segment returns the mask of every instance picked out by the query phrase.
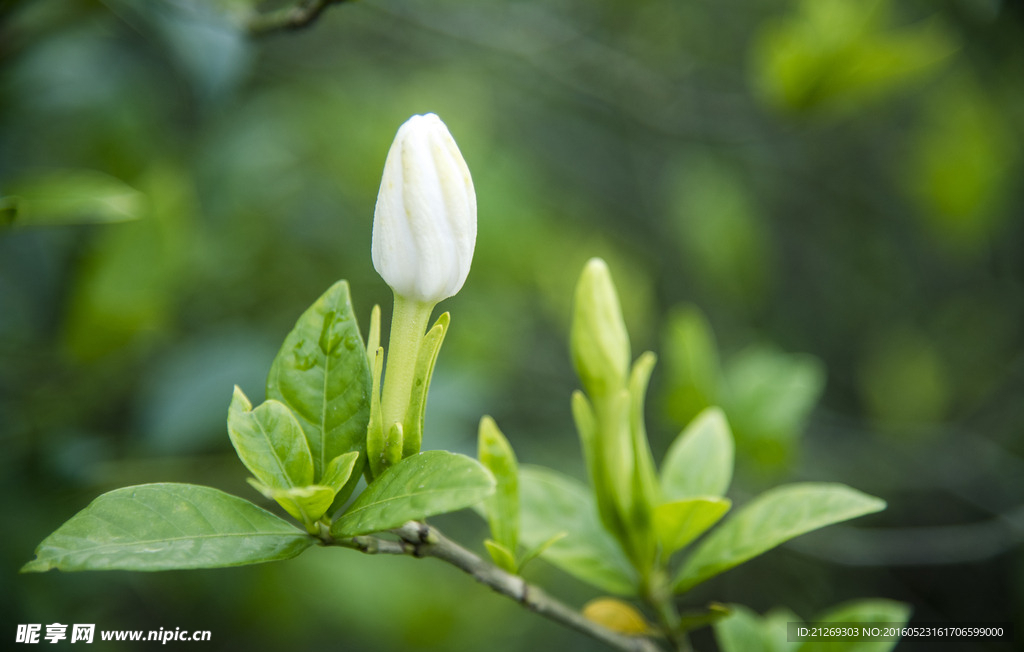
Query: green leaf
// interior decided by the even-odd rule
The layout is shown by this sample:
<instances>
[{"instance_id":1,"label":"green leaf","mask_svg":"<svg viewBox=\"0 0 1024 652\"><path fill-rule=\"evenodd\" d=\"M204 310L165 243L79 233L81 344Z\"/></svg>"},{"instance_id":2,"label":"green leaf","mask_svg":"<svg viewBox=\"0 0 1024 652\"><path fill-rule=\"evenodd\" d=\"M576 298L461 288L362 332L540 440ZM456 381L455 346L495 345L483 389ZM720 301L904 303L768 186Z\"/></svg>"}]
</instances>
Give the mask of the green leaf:
<instances>
[{"instance_id":1,"label":"green leaf","mask_svg":"<svg viewBox=\"0 0 1024 652\"><path fill-rule=\"evenodd\" d=\"M359 453L354 451L337 457L330 462L321 484L288 487L282 488L265 485L250 478L249 483L265 496L276 501L291 515L302 522L310 533L316 534L318 530L316 523L328 510L334 501L337 494L343 487L351 476ZM299 437L304 441L300 431Z\"/></svg>"},{"instance_id":2,"label":"green leaf","mask_svg":"<svg viewBox=\"0 0 1024 652\"><path fill-rule=\"evenodd\" d=\"M654 531L660 544L665 558L689 544L721 519L731 506L731 501L720 497L709 496L686 499L663 504L655 508L653 514Z\"/></svg>"},{"instance_id":3,"label":"green leaf","mask_svg":"<svg viewBox=\"0 0 1024 652\"><path fill-rule=\"evenodd\" d=\"M310 485L298 487L280 488L269 487L253 479L248 479L249 483L258 491L268 498L274 500L292 516L303 523L309 533L317 533L316 521L328 510L334 499L336 492L334 488L322 485Z\"/></svg>"},{"instance_id":4,"label":"green leaf","mask_svg":"<svg viewBox=\"0 0 1024 652\"><path fill-rule=\"evenodd\" d=\"M260 483L272 489L285 489L313 484L313 464L309 448L301 427L291 411L283 404L274 400L269 400L254 410L251 403L239 387L235 386L228 416L228 430L231 441L241 461Z\"/></svg>"},{"instance_id":5,"label":"green leaf","mask_svg":"<svg viewBox=\"0 0 1024 652\"><path fill-rule=\"evenodd\" d=\"M315 302L299 319L287 337L272 365L267 383L267 396L280 401L289 407L296 416L305 433L313 460L314 482L319 482L329 462L338 456L353 451L365 452L367 429L370 414L371 374L364 346L352 309L347 282L339 281ZM339 502L348 497L356 482L364 462L361 458L346 486L337 498Z\"/></svg>"},{"instance_id":6,"label":"green leaf","mask_svg":"<svg viewBox=\"0 0 1024 652\"><path fill-rule=\"evenodd\" d=\"M732 475L734 459L734 447L732 435L723 413L717 408L709 408L698 415L675 440L666 455L661 472L662 491L666 500L676 500L700 496L723 496L728 489Z\"/></svg>"},{"instance_id":7,"label":"green leaf","mask_svg":"<svg viewBox=\"0 0 1024 652\"><path fill-rule=\"evenodd\" d=\"M148 571L225 567L257 563L294 557L317 541L280 518L244 500L212 488L185 484L162 483L126 487L101 495L42 542L36 550L37 558L24 566L22 572L101 570L125 570Z\"/></svg>"},{"instance_id":8,"label":"green leaf","mask_svg":"<svg viewBox=\"0 0 1024 652\"><path fill-rule=\"evenodd\" d=\"M779 487L764 493L742 508L721 526L714 530L685 562L676 577L674 587L677 592L683 592L705 580L763 553L792 538L819 528L885 509L884 501L838 483L796 483Z\"/></svg>"},{"instance_id":9,"label":"green leaf","mask_svg":"<svg viewBox=\"0 0 1024 652\"><path fill-rule=\"evenodd\" d=\"M487 539L483 542L485 546L496 565L510 573L517 574L517 564L514 553L503 545L491 539Z\"/></svg>"},{"instance_id":10,"label":"green leaf","mask_svg":"<svg viewBox=\"0 0 1024 652\"><path fill-rule=\"evenodd\" d=\"M495 541L514 554L518 544L519 518L518 466L514 451L491 417L485 417L480 421L478 440L478 456L481 462L493 475L497 483L495 493L483 503L492 536Z\"/></svg>"},{"instance_id":11,"label":"green leaf","mask_svg":"<svg viewBox=\"0 0 1024 652\"><path fill-rule=\"evenodd\" d=\"M851 623L869 625L881 623L891 623L904 624L908 621L911 611L910 606L904 603L882 599L865 599L842 604L817 617L814 622ZM798 648L798 652L888 652L897 646L898 641L875 641L843 642L807 641Z\"/></svg>"},{"instance_id":12,"label":"green leaf","mask_svg":"<svg viewBox=\"0 0 1024 652\"><path fill-rule=\"evenodd\" d=\"M402 457L407 457L420 452L422 442L423 428L428 391L435 365L450 322L450 314L445 311L423 337L417 359L413 389L403 430Z\"/></svg>"},{"instance_id":13,"label":"green leaf","mask_svg":"<svg viewBox=\"0 0 1024 652\"><path fill-rule=\"evenodd\" d=\"M795 623L800 621L795 615L787 611L774 611L762 618L744 605L728 605L731 613L726 617L714 623L715 637L722 652L792 652L799 644L787 642L786 617Z\"/></svg>"},{"instance_id":14,"label":"green leaf","mask_svg":"<svg viewBox=\"0 0 1024 652\"><path fill-rule=\"evenodd\" d=\"M455 511L481 502L494 491L495 481L489 472L475 460L465 456L444 451L428 451L404 459L387 469L368 486L332 526L331 533L337 537L348 537L391 529L411 520L419 520L433 515Z\"/></svg>"},{"instance_id":15,"label":"green leaf","mask_svg":"<svg viewBox=\"0 0 1024 652\"><path fill-rule=\"evenodd\" d=\"M543 558L568 573L605 591L621 595L635 595L637 591L637 580L634 570L616 542L601 524L593 498L587 487L578 481L548 469L525 466L520 468L521 529L520 538L527 547L538 546L567 531L566 536L556 541L541 554Z\"/></svg>"},{"instance_id":16,"label":"green leaf","mask_svg":"<svg viewBox=\"0 0 1024 652\"><path fill-rule=\"evenodd\" d=\"M7 210L12 211L11 220L18 226L31 226L121 222L140 218L145 210L145 195L116 178L92 170L66 169L38 173L15 180L6 189L11 194L0 201Z\"/></svg>"},{"instance_id":17,"label":"green leaf","mask_svg":"<svg viewBox=\"0 0 1024 652\"><path fill-rule=\"evenodd\" d=\"M353 451L337 457L330 462L321 480L321 484L332 488L335 493L339 492L344 486L352 475L359 456L358 451Z\"/></svg>"}]
</instances>

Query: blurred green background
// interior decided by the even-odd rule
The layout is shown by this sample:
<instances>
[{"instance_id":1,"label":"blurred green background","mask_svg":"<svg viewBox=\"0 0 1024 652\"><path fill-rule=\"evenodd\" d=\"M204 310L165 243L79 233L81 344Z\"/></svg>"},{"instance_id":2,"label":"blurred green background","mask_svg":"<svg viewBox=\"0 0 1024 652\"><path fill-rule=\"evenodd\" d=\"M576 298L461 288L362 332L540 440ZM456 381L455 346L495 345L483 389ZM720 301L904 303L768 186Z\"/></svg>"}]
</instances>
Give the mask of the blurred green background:
<instances>
[{"instance_id":1,"label":"blurred green background","mask_svg":"<svg viewBox=\"0 0 1024 652\"><path fill-rule=\"evenodd\" d=\"M331 7L311 29L249 38L244 28L251 0L5 0L0 5L0 471L4 530L0 636L11 642L17 623L95 623L99 629L211 629L210 650L472 650L595 649L591 641L547 623L438 563L315 549L292 561L248 568L192 572L17 575L39 541L99 493L126 484L171 480L208 484L256 501L223 426L233 383L257 401L276 348L304 308L338 278L349 278L364 330L375 302L390 310L390 291L371 269L369 248L373 207L385 156L397 127L413 113L436 112L447 122L473 172L479 203L479 237L472 273L460 294L442 304L454 317L432 387L425 446L472 453L478 417L493 414L523 460L585 476L567 402L576 385L566 344L572 286L586 258L606 257L622 294L635 350L660 353L649 402L650 436L658 459L687 420L707 404L722 404L737 434L740 461L732 496L739 504L766 487L792 480L838 480L889 500L888 511L800 539L696 589L682 605L740 601L760 612L786 604L806 619L843 600L880 596L909 602L916 622L1013 621L1024 630L1024 9L998 0L525 0L503 2L370 0ZM526 575L576 606L597 594L540 561ZM439 522L479 550L484 524L469 512ZM1010 650L1013 644L951 646L905 641L897 650ZM707 632L696 637L698 650L716 649Z\"/></svg>"}]
</instances>

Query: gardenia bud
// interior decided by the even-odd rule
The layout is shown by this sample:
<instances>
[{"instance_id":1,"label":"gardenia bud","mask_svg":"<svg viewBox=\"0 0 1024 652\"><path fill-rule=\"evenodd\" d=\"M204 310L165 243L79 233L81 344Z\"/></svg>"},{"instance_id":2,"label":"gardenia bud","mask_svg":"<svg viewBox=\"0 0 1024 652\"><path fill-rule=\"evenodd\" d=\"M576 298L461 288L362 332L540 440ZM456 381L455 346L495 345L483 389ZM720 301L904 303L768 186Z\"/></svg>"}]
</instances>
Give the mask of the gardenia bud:
<instances>
[{"instance_id":1,"label":"gardenia bud","mask_svg":"<svg viewBox=\"0 0 1024 652\"><path fill-rule=\"evenodd\" d=\"M434 304L457 293L463 285L470 269L477 231L476 198L469 170L454 140L444 123L434 114L415 115L400 127L387 157L376 206L372 237L372 260L376 270L397 295L420 302Z\"/></svg>"},{"instance_id":2,"label":"gardenia bud","mask_svg":"<svg viewBox=\"0 0 1024 652\"><path fill-rule=\"evenodd\" d=\"M586 265L576 287L573 321L570 334L570 343L574 365L581 380L588 393L596 400L606 397L612 392L626 388L630 362L630 345L617 294L606 263L601 258L592 258Z\"/></svg>"}]
</instances>

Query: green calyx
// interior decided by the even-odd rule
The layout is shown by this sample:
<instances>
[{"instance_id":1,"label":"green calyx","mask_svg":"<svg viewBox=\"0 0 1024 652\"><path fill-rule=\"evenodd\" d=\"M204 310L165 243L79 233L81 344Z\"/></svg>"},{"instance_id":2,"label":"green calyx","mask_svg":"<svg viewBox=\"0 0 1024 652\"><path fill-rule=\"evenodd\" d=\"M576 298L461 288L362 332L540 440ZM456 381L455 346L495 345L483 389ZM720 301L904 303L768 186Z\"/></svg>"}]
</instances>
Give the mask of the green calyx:
<instances>
[{"instance_id":1,"label":"green calyx","mask_svg":"<svg viewBox=\"0 0 1024 652\"><path fill-rule=\"evenodd\" d=\"M421 448L426 400L434 367L450 321L449 313L442 314L430 329L426 329L434 304L416 301L396 294L386 364L383 347L379 347L379 308L374 310L367 346L367 353L373 374L370 415L367 433L367 448L370 476L375 477L401 460L419 452Z\"/></svg>"}]
</instances>

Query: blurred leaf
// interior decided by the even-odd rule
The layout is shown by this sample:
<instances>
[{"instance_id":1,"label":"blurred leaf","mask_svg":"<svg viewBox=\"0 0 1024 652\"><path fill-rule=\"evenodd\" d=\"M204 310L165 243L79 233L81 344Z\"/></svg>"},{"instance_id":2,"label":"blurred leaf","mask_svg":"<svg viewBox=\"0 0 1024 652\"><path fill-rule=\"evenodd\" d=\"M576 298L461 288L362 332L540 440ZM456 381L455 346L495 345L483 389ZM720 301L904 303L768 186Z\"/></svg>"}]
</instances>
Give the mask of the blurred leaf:
<instances>
[{"instance_id":1,"label":"blurred leaf","mask_svg":"<svg viewBox=\"0 0 1024 652\"><path fill-rule=\"evenodd\" d=\"M637 592L635 573L619 546L601 524L593 497L586 486L573 479L551 470L538 467L520 467L521 541L528 547L538 546L563 533L568 533L545 550L540 556L568 573L603 590L622 595L633 595Z\"/></svg>"},{"instance_id":2,"label":"blurred leaf","mask_svg":"<svg viewBox=\"0 0 1024 652\"><path fill-rule=\"evenodd\" d=\"M279 400L291 409L298 419L305 433L313 459L314 481L319 482L329 461L352 450L363 453L346 487L339 495L339 503L350 494L365 463L365 450L369 412L371 375L363 342L352 309L348 286L345 281L339 281L325 293L302 315L286 338L272 365L267 381L267 397Z\"/></svg>"},{"instance_id":3,"label":"blurred leaf","mask_svg":"<svg viewBox=\"0 0 1024 652\"><path fill-rule=\"evenodd\" d=\"M788 460L798 437L802 434L805 423L824 390L825 380L824 367L818 359L810 355L785 353L766 346L751 346L729 359L725 372L730 394L726 406L738 444L762 464L768 466L778 465Z\"/></svg>"},{"instance_id":4,"label":"blurred leaf","mask_svg":"<svg viewBox=\"0 0 1024 652\"><path fill-rule=\"evenodd\" d=\"M562 539L568 536L568 532L563 531L557 533L546 540L526 550L518 561L518 571L521 572L524 567L530 562L541 555L549 548Z\"/></svg>"},{"instance_id":5,"label":"blurred leaf","mask_svg":"<svg viewBox=\"0 0 1024 652\"><path fill-rule=\"evenodd\" d=\"M510 573L517 573L518 567L515 555L508 548L497 542L487 538L484 543L487 550L492 559L497 566Z\"/></svg>"},{"instance_id":6,"label":"blurred leaf","mask_svg":"<svg viewBox=\"0 0 1024 652\"><path fill-rule=\"evenodd\" d=\"M108 7L128 22L156 33L172 56L174 62L194 88L198 97L203 100L218 99L233 90L247 70L251 56L248 40L237 19L241 9L228 0L220 0L212 3L205 0L152 0L143 4L126 0L104 0Z\"/></svg>"},{"instance_id":7,"label":"blurred leaf","mask_svg":"<svg viewBox=\"0 0 1024 652\"><path fill-rule=\"evenodd\" d=\"M721 377L718 349L714 334L704 314L696 306L686 305L673 310L669 318L663 345L668 375L668 388L665 399L671 417L678 422L687 424L704 409L722 402Z\"/></svg>"},{"instance_id":8,"label":"blurred leaf","mask_svg":"<svg viewBox=\"0 0 1024 652\"><path fill-rule=\"evenodd\" d=\"M65 329L67 342L72 352L82 359L92 360L132 344L148 340L168 329L177 297L192 270L186 265L193 238L194 218L197 211L193 189L186 172L172 165L157 162L143 175L137 184L148 199L149 212L146 219L111 226L102 230L88 247L75 277Z\"/></svg>"},{"instance_id":9,"label":"blurred leaf","mask_svg":"<svg viewBox=\"0 0 1024 652\"><path fill-rule=\"evenodd\" d=\"M480 421L478 440L478 456L481 462L493 475L497 483L495 493L483 503L493 540L514 556L518 545L519 527L519 509L518 466L514 451L491 417L485 417Z\"/></svg>"},{"instance_id":10,"label":"blurred leaf","mask_svg":"<svg viewBox=\"0 0 1024 652\"><path fill-rule=\"evenodd\" d=\"M728 607L720 603L711 602L706 609L688 610L681 611L679 615L679 622L678 631L685 632L712 625L730 615L733 611Z\"/></svg>"},{"instance_id":11,"label":"blurred leaf","mask_svg":"<svg viewBox=\"0 0 1024 652\"><path fill-rule=\"evenodd\" d=\"M24 566L23 572L40 572L52 569L68 571L95 570L128 570L145 571L225 567L292 558L316 541L276 516L246 501L209 487L165 483L126 487L101 495L42 542L36 550L37 558Z\"/></svg>"},{"instance_id":12,"label":"blurred leaf","mask_svg":"<svg viewBox=\"0 0 1024 652\"><path fill-rule=\"evenodd\" d=\"M418 520L438 514L452 512L480 503L494 491L495 481L489 472L475 460L465 456L443 451L428 451L403 459L373 480L331 527L331 534L337 537L348 537L382 531L398 527L410 520Z\"/></svg>"},{"instance_id":13,"label":"blurred leaf","mask_svg":"<svg viewBox=\"0 0 1024 652\"><path fill-rule=\"evenodd\" d=\"M902 28L890 27L889 0L802 0L796 13L763 26L753 52L754 84L769 104L794 112L811 111L822 113L850 112L872 101L886 98L926 78L946 62L958 48L950 33L935 18Z\"/></svg>"},{"instance_id":14,"label":"blurred leaf","mask_svg":"<svg viewBox=\"0 0 1024 652\"><path fill-rule=\"evenodd\" d=\"M91 170L58 170L35 173L10 182L5 189L9 195L0 199L0 209L8 216L8 220L18 226L37 226L120 222L138 219L143 216L147 199L142 193L114 177Z\"/></svg>"},{"instance_id":15,"label":"blurred leaf","mask_svg":"<svg viewBox=\"0 0 1024 652\"><path fill-rule=\"evenodd\" d=\"M690 498L662 504L655 508L653 514L653 523L655 532L664 554L665 558L684 547L701 535L721 519L731 506L731 500L709 496Z\"/></svg>"},{"instance_id":16,"label":"blurred leaf","mask_svg":"<svg viewBox=\"0 0 1024 652\"><path fill-rule=\"evenodd\" d=\"M582 615L589 620L613 631L632 636L641 636L650 633L653 629L640 612L630 604L616 598L602 597L590 601L582 608Z\"/></svg>"},{"instance_id":17,"label":"blurred leaf","mask_svg":"<svg viewBox=\"0 0 1024 652\"><path fill-rule=\"evenodd\" d=\"M743 507L709 535L686 560L676 576L674 584L676 591L681 593L706 580L771 549L787 540L822 527L885 509L885 502L841 484L833 483L796 483L775 488L762 494Z\"/></svg>"},{"instance_id":18,"label":"blurred leaf","mask_svg":"<svg viewBox=\"0 0 1024 652\"><path fill-rule=\"evenodd\" d=\"M989 241L1001 224L1003 204L1019 174L1019 138L992 100L987 98L972 79L963 74L956 76L936 93L925 106L916 127L909 156L898 163L897 168L911 197L917 204L925 227L956 253L973 254Z\"/></svg>"},{"instance_id":19,"label":"blurred leaf","mask_svg":"<svg viewBox=\"0 0 1024 652\"><path fill-rule=\"evenodd\" d=\"M909 605L899 602L881 599L867 599L854 601L838 606L815 618L814 622L829 623L855 623L859 625L890 624L905 625L910 616L911 610ZM898 640L892 641L837 642L827 641L807 641L798 648L800 652L888 652L897 646Z\"/></svg>"},{"instance_id":20,"label":"blurred leaf","mask_svg":"<svg viewBox=\"0 0 1024 652\"><path fill-rule=\"evenodd\" d=\"M787 641L787 622L800 622L799 618L787 610L774 610L762 618L744 605L728 605L731 613L725 618L714 623L714 633L722 652L794 652L800 647L800 643Z\"/></svg>"},{"instance_id":21,"label":"blurred leaf","mask_svg":"<svg viewBox=\"0 0 1024 652\"><path fill-rule=\"evenodd\" d=\"M781 652L782 648L771 645L773 637L767 636L762 632L761 621L755 612L742 605L730 605L731 611L729 616L715 623L714 628L715 637L722 652ZM785 642L785 636L780 641Z\"/></svg>"},{"instance_id":22,"label":"blurred leaf","mask_svg":"<svg viewBox=\"0 0 1024 652\"><path fill-rule=\"evenodd\" d=\"M702 496L723 496L728 489L732 476L734 461L734 447L732 435L724 415L718 408L709 408L694 418L675 440L666 454L661 471L662 492L667 500L678 500Z\"/></svg>"},{"instance_id":23,"label":"blurred leaf","mask_svg":"<svg viewBox=\"0 0 1024 652\"><path fill-rule=\"evenodd\" d=\"M702 283L717 296L744 305L759 305L769 296L767 291L771 281L771 244L749 184L728 166L713 159L691 159L668 179L675 229L685 262L691 266L693 278Z\"/></svg>"},{"instance_id":24,"label":"blurred leaf","mask_svg":"<svg viewBox=\"0 0 1024 652\"><path fill-rule=\"evenodd\" d=\"M236 385L228 413L228 430L231 441L239 457L249 471L262 483L273 489L285 489L312 484L314 480L312 459L308 445L298 421L286 406L275 400L269 400L253 410L251 402Z\"/></svg>"},{"instance_id":25,"label":"blurred leaf","mask_svg":"<svg viewBox=\"0 0 1024 652\"><path fill-rule=\"evenodd\" d=\"M925 426L920 432L929 432L927 427L941 421L946 415L950 398L950 382L942 356L925 334L902 328L896 328L869 341L870 347L864 356L860 376L860 389L868 411L884 429L899 429L905 432L908 427Z\"/></svg>"}]
</instances>

